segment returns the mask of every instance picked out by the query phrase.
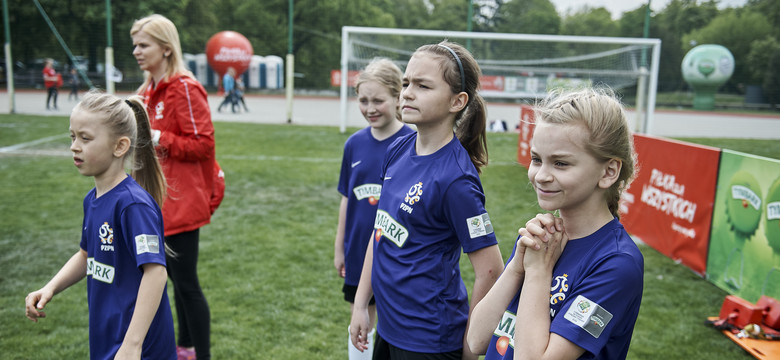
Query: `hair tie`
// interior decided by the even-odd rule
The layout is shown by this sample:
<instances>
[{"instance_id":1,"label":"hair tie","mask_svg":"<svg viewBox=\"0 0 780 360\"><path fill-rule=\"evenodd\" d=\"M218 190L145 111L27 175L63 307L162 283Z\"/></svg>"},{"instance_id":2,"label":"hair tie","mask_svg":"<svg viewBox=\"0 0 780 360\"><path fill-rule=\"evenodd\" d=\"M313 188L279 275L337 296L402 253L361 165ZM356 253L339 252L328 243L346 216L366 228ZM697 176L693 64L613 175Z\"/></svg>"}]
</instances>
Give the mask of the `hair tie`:
<instances>
[{"instance_id":1,"label":"hair tie","mask_svg":"<svg viewBox=\"0 0 780 360\"><path fill-rule=\"evenodd\" d=\"M131 102L132 101L130 101L126 99L124 100L127 105L131 107L132 110L133 106Z\"/></svg>"},{"instance_id":2,"label":"hair tie","mask_svg":"<svg viewBox=\"0 0 780 360\"><path fill-rule=\"evenodd\" d=\"M465 92L465 78L464 69L462 63L460 59L454 50L446 45L438 44L438 46L440 46L444 48L450 52L453 56L457 63L460 74L461 84L461 92Z\"/></svg>"}]
</instances>

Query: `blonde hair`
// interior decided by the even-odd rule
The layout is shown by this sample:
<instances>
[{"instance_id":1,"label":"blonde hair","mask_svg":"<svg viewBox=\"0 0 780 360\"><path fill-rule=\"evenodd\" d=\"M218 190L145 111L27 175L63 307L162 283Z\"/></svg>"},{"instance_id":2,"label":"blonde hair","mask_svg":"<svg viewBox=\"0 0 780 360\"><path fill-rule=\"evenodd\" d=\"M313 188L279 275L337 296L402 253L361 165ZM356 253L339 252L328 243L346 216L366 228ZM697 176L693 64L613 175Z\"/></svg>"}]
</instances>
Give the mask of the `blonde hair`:
<instances>
[{"instance_id":1,"label":"blonde hair","mask_svg":"<svg viewBox=\"0 0 780 360\"><path fill-rule=\"evenodd\" d=\"M453 95L464 91L468 96L467 105L455 116L455 133L461 143L467 151L477 171L481 173L481 167L486 166L488 162L488 156L486 132L486 117L487 112L484 100L478 93L480 86L479 79L481 75L481 69L469 51L460 45L452 42L444 41L437 44L424 45L418 48L412 56L422 53L427 53L439 58L445 82L449 85Z\"/></svg>"},{"instance_id":2,"label":"blonde hair","mask_svg":"<svg viewBox=\"0 0 780 360\"><path fill-rule=\"evenodd\" d=\"M362 84L372 81L376 82L385 87L393 98L399 99L403 84L402 80L403 74L400 68L390 60L386 58L374 58L359 75L355 86L355 90L359 95L359 89ZM400 109L396 109L396 119L400 120L401 116Z\"/></svg>"},{"instance_id":3,"label":"blonde hair","mask_svg":"<svg viewBox=\"0 0 780 360\"><path fill-rule=\"evenodd\" d=\"M163 59L167 62L166 72L163 78L164 81L177 74L194 78L194 76L187 68L184 62L178 32L176 27L172 21L161 15L154 14L135 21L130 31L130 35L133 36L140 31L143 31L155 40L164 49L170 50L170 54ZM146 73L144 82L139 88L138 92L143 92L148 87L152 80L151 74Z\"/></svg>"},{"instance_id":4,"label":"blonde hair","mask_svg":"<svg viewBox=\"0 0 780 360\"><path fill-rule=\"evenodd\" d=\"M609 209L613 216L619 218L618 210L621 193L627 188L635 173L635 155L633 139L626 116L624 108L611 89L607 88L587 88L568 92L560 91L555 91L550 94L534 108L535 121L553 124L561 124L566 125L579 124L585 126L589 130L588 140L585 145L587 151L598 160L604 162L613 159L621 161L622 165L617 181L606 191L605 196Z\"/></svg>"},{"instance_id":5,"label":"blonde hair","mask_svg":"<svg viewBox=\"0 0 780 360\"><path fill-rule=\"evenodd\" d=\"M129 156L133 159L131 176L151 195L161 208L166 195L167 184L155 151L151 136L151 128L145 107L140 96L133 96L125 100L110 94L104 93L94 89L88 92L76 106L73 111L82 111L99 116L112 134L117 137L126 136L131 140L131 146L125 157Z\"/></svg>"}]
</instances>

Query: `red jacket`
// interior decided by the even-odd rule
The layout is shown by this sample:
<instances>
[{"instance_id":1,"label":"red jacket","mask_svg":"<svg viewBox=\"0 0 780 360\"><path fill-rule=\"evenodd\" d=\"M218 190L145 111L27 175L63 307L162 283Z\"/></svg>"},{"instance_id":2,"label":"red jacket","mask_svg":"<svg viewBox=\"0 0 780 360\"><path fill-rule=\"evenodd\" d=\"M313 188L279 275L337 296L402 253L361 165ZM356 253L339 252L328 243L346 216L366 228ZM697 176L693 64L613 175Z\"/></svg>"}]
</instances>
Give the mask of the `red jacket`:
<instances>
[{"instance_id":1,"label":"red jacket","mask_svg":"<svg viewBox=\"0 0 780 360\"><path fill-rule=\"evenodd\" d=\"M209 223L212 212L211 198L214 191L215 173L215 152L214 131L205 89L194 79L186 76L176 75L158 84L155 89L152 85L143 93L152 128L161 131L157 152L168 184L168 196L163 205L164 234L168 236L197 229Z\"/></svg>"},{"instance_id":2,"label":"red jacket","mask_svg":"<svg viewBox=\"0 0 780 360\"><path fill-rule=\"evenodd\" d=\"M42 71L44 82L45 88L49 88L57 86L57 74L55 69L53 68L46 68L44 67Z\"/></svg>"}]
</instances>

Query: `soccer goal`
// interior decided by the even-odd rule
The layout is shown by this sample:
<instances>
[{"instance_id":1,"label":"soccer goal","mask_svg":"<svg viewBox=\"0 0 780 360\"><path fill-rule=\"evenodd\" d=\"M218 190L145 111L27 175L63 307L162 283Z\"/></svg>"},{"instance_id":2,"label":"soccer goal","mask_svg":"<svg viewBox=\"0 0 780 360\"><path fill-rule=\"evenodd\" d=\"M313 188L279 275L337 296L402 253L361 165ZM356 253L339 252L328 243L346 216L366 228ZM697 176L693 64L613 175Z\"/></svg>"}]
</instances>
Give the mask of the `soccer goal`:
<instances>
[{"instance_id":1,"label":"soccer goal","mask_svg":"<svg viewBox=\"0 0 780 360\"><path fill-rule=\"evenodd\" d=\"M479 64L483 73L480 94L487 99L505 99L532 100L544 97L551 89L565 87L577 87L590 85L606 85L618 91L635 92L637 97L635 131L650 134L655 103L661 42L660 39L490 33L361 27L342 27L341 70L336 81L340 83L341 131L346 132L349 98L355 96L354 82L357 75L374 57L384 57L392 60L403 70L415 49L424 44L436 43L445 39L467 46Z\"/></svg>"}]
</instances>

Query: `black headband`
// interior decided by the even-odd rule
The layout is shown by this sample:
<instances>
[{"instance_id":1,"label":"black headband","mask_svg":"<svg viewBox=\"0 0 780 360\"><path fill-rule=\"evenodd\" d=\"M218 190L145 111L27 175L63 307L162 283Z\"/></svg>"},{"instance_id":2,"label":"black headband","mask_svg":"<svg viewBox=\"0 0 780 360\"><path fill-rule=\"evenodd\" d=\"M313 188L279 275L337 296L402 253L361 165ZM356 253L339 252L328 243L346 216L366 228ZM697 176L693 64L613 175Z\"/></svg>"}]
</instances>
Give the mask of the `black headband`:
<instances>
[{"instance_id":1,"label":"black headband","mask_svg":"<svg viewBox=\"0 0 780 360\"><path fill-rule=\"evenodd\" d=\"M438 46L440 46L444 48L450 52L453 56L457 63L460 74L461 84L461 92L465 92L465 76L463 67L462 63L460 59L454 50L446 45L438 44Z\"/></svg>"}]
</instances>

